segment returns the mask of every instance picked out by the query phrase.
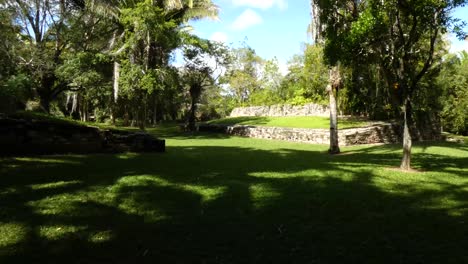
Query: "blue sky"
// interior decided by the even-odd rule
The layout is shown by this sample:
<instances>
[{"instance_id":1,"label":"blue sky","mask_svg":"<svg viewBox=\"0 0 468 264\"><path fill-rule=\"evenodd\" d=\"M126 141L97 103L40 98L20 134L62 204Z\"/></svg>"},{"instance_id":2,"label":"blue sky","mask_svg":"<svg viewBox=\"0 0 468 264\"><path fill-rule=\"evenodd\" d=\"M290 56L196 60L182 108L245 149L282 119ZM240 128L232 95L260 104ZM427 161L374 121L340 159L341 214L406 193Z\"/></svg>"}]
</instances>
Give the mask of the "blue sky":
<instances>
[{"instance_id":1,"label":"blue sky","mask_svg":"<svg viewBox=\"0 0 468 264\"><path fill-rule=\"evenodd\" d=\"M236 0L217 0L213 1L221 8L219 16L219 21L204 20L191 23L194 28L196 34L200 37L222 41L237 46L246 39L248 45L255 49L257 54L266 59L271 59L276 56L282 65L286 65L287 60L301 51L301 43L308 41L307 31L307 27L310 22L310 6L308 0Z\"/></svg>"},{"instance_id":2,"label":"blue sky","mask_svg":"<svg viewBox=\"0 0 468 264\"><path fill-rule=\"evenodd\" d=\"M310 42L307 32L307 27L311 20L310 13L310 0L213 0L220 8L219 21L205 20L193 22L191 23L197 35L204 38L220 41L237 46L246 39L248 45L255 49L258 55L265 59L270 59L276 56L284 70L287 61L295 54L300 53L303 42ZM451 36L448 38L453 42L451 51L456 52L464 49L468 51L468 41L457 41L455 37ZM468 21L468 7L464 7L454 12L454 16Z\"/></svg>"},{"instance_id":3,"label":"blue sky","mask_svg":"<svg viewBox=\"0 0 468 264\"><path fill-rule=\"evenodd\" d=\"M451 52L458 52L464 50L468 52L468 38L466 41L462 41L458 40L455 36L450 36L449 39L450 39L452 43L451 48ZM457 18L461 19L468 23L468 6L465 6L465 7L454 10L453 16ZM468 31L468 25L465 29L465 32Z\"/></svg>"}]
</instances>

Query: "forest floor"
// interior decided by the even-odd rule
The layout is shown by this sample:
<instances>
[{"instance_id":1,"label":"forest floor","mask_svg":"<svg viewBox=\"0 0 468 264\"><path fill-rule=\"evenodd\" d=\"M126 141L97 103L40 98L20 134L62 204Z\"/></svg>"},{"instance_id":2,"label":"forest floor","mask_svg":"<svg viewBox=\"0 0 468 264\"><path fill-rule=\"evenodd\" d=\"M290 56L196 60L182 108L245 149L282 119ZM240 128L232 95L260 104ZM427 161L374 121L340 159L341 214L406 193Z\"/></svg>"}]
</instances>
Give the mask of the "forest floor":
<instances>
[{"instance_id":1,"label":"forest floor","mask_svg":"<svg viewBox=\"0 0 468 264\"><path fill-rule=\"evenodd\" d=\"M401 157L401 146L395 145L342 147L343 155L326 155L327 146L235 137L222 134L187 134L179 132L175 126L162 126L148 131L166 140L166 153L77 155L64 155L6 158L0 158L0 263L310 263L468 263L468 144L441 142L416 143L413 150L413 165L417 172L407 173L396 170Z\"/></svg>"}]
</instances>

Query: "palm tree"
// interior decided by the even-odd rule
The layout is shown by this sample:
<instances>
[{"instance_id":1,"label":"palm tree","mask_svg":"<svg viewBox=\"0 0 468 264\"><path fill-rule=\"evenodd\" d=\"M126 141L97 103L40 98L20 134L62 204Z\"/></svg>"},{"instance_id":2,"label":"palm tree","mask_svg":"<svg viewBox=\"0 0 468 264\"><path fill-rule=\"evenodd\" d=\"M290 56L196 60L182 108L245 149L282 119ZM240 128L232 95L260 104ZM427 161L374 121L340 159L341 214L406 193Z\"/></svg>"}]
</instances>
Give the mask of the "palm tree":
<instances>
[{"instance_id":1,"label":"palm tree","mask_svg":"<svg viewBox=\"0 0 468 264\"><path fill-rule=\"evenodd\" d=\"M165 35L181 36L181 32L188 27L188 21L206 18L216 19L217 17L219 8L210 0L112 0L108 1L104 0L88 0L88 5L93 8L93 11L109 17L114 29L111 37L109 41L108 51L114 59L113 76L113 100L114 107L110 107L115 110L119 95L119 83L121 67L119 57L130 54L140 48L134 45L132 46L125 40L125 27L122 20L122 11L126 9L131 9L144 2L158 8L163 9L164 21L172 21L176 23L175 30ZM148 30L142 30L140 26L139 32L136 32L143 41L144 52L144 67L147 71L150 68L167 66L169 62L169 54L180 45L182 41L176 41L170 45L159 42L152 36ZM114 113L110 117L114 121Z\"/></svg>"},{"instance_id":2,"label":"palm tree","mask_svg":"<svg viewBox=\"0 0 468 264\"><path fill-rule=\"evenodd\" d=\"M339 154L340 152L338 137L338 129L337 106L337 95L340 88L342 88L343 84L339 62L337 64L330 67L329 72L329 83L326 88L326 90L329 95L330 121L330 144L328 152L331 154ZM324 43L323 33L325 28L323 20L330 18L324 18L317 0L311 0L311 9L312 21L308 29L309 33L312 35L315 45L323 45Z\"/></svg>"}]
</instances>

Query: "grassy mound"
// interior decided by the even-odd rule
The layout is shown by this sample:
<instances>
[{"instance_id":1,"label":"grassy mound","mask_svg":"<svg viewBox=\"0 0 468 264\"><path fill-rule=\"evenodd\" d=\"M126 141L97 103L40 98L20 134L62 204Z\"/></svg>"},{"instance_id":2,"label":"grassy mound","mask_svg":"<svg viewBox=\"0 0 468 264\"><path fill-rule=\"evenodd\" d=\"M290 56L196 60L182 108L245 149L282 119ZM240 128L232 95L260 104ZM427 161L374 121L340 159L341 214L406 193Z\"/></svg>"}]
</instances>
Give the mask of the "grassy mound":
<instances>
[{"instance_id":1,"label":"grassy mound","mask_svg":"<svg viewBox=\"0 0 468 264\"><path fill-rule=\"evenodd\" d=\"M21 119L31 121L46 121L52 123L59 124L63 124L81 126L86 126L86 124L82 122L67 118L61 118L52 116L45 113L34 112L30 111L20 111L13 114L11 114L7 115L7 117L15 119Z\"/></svg>"},{"instance_id":2,"label":"grassy mound","mask_svg":"<svg viewBox=\"0 0 468 264\"><path fill-rule=\"evenodd\" d=\"M322 129L326 129L330 127L329 118L325 117L303 116L296 117L237 117L214 120L207 122L208 124L227 125L247 125L260 126L279 127L302 128ZM369 125L371 123L361 119L354 118L342 118L338 120L338 128L352 128L363 127Z\"/></svg>"}]
</instances>

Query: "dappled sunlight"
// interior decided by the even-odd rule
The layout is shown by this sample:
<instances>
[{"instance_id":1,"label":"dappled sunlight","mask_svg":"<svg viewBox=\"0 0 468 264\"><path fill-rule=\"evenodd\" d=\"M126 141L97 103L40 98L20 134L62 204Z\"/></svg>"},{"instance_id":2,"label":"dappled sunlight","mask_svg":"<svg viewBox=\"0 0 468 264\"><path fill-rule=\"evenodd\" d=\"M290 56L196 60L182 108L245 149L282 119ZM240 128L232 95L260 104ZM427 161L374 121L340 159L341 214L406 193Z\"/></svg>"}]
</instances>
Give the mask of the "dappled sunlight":
<instances>
[{"instance_id":1,"label":"dappled sunlight","mask_svg":"<svg viewBox=\"0 0 468 264\"><path fill-rule=\"evenodd\" d=\"M44 239L57 241L65 238L73 236L77 236L79 232L80 233L87 230L87 226L64 225L54 225L50 226L44 225L45 226L41 226L37 227L39 236Z\"/></svg>"},{"instance_id":2,"label":"dappled sunlight","mask_svg":"<svg viewBox=\"0 0 468 264\"><path fill-rule=\"evenodd\" d=\"M107 230L105 231L101 231L90 235L88 239L91 242L96 244L108 242L114 239L114 235L112 231L111 230Z\"/></svg>"},{"instance_id":3,"label":"dappled sunlight","mask_svg":"<svg viewBox=\"0 0 468 264\"><path fill-rule=\"evenodd\" d=\"M199 201L203 204L205 204L215 200L223 196L227 189L226 187L208 187L201 185L183 185L178 187L184 190L196 193L202 197L201 201Z\"/></svg>"},{"instance_id":4,"label":"dappled sunlight","mask_svg":"<svg viewBox=\"0 0 468 264\"><path fill-rule=\"evenodd\" d=\"M88 201L87 197L82 195L67 193L51 196L43 199L32 201L27 202L26 205L31 208L32 212L38 215L59 215L76 216L80 216L84 213L82 210L78 210L82 203L84 203ZM90 215L96 212L89 211L85 213Z\"/></svg>"},{"instance_id":5,"label":"dappled sunlight","mask_svg":"<svg viewBox=\"0 0 468 264\"><path fill-rule=\"evenodd\" d=\"M441 196L430 198L425 201L421 201L418 205L417 204L418 208L424 208L430 210L437 210L446 211L447 215L452 217L456 217L460 219L460 223L464 224L468 219L466 218L468 215L468 201L460 201L454 193L453 195Z\"/></svg>"},{"instance_id":6,"label":"dappled sunlight","mask_svg":"<svg viewBox=\"0 0 468 264\"><path fill-rule=\"evenodd\" d=\"M29 186L32 190L51 189L64 187L68 187L76 185L80 185L84 183L83 182L78 180L73 180L75 181L62 181L46 183L41 184L37 184L29 185Z\"/></svg>"},{"instance_id":7,"label":"dappled sunlight","mask_svg":"<svg viewBox=\"0 0 468 264\"><path fill-rule=\"evenodd\" d=\"M54 164L79 164L79 162L67 159L56 158L50 157L49 159L46 155L46 157L25 157L15 158L16 161L25 162L32 162L41 164L42 163L51 165Z\"/></svg>"},{"instance_id":8,"label":"dappled sunlight","mask_svg":"<svg viewBox=\"0 0 468 264\"><path fill-rule=\"evenodd\" d=\"M17 244L23 241L26 237L28 233L29 229L25 224L17 222L11 222L7 223L3 222L0 222L0 253L2 249L3 248Z\"/></svg>"},{"instance_id":9,"label":"dappled sunlight","mask_svg":"<svg viewBox=\"0 0 468 264\"><path fill-rule=\"evenodd\" d=\"M20 191L18 187L8 187L6 188L0 189L0 197L4 195L6 196L9 195L16 194Z\"/></svg>"},{"instance_id":10,"label":"dappled sunlight","mask_svg":"<svg viewBox=\"0 0 468 264\"><path fill-rule=\"evenodd\" d=\"M208 139L171 139L165 154L129 153L110 155L71 156L57 156L53 159L74 161L58 163L51 167L36 166L37 162L27 162L5 175L0 190L0 227L11 233L21 234L17 241L11 235L6 243L19 249L5 254L13 260L33 255L45 258L53 246L55 255L66 260L71 255L78 259L95 260L97 255L110 262L134 263L141 256L167 263L188 263L202 255L206 262L218 262L237 263L247 260L274 263L309 263L319 259L329 263L346 263L344 256L358 262L363 259L352 256L364 256L377 262L416 262L420 259L441 262L447 254L460 256L464 249L460 246L466 226L462 223L467 216L467 203L468 197L466 169L463 165L464 156L452 157L428 148L425 153L415 152L415 163L425 172L409 174L386 169L398 164L401 152L395 146L366 146L345 148L346 155L327 155L325 146L320 146L232 137L215 142ZM444 240L445 248L436 246ZM405 248L412 248L410 254Z\"/></svg>"},{"instance_id":11,"label":"dappled sunlight","mask_svg":"<svg viewBox=\"0 0 468 264\"><path fill-rule=\"evenodd\" d=\"M258 210L268 206L269 205L273 202L281 198L282 194L277 190L268 184L256 184L249 186L249 189L252 201L252 204L255 210Z\"/></svg>"},{"instance_id":12,"label":"dappled sunlight","mask_svg":"<svg viewBox=\"0 0 468 264\"><path fill-rule=\"evenodd\" d=\"M126 160L134 158L138 156L138 154L137 153L133 153L129 152L127 153L121 154L117 154L114 156L118 159Z\"/></svg>"}]
</instances>

